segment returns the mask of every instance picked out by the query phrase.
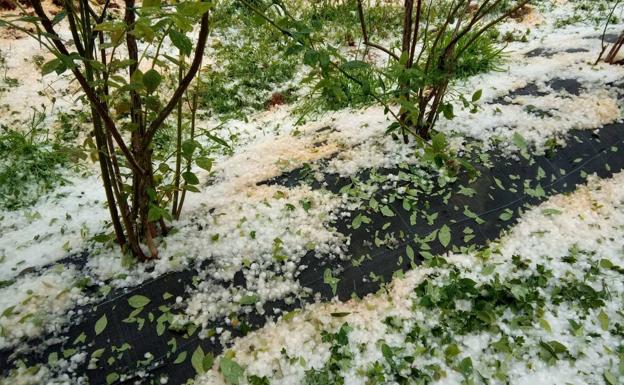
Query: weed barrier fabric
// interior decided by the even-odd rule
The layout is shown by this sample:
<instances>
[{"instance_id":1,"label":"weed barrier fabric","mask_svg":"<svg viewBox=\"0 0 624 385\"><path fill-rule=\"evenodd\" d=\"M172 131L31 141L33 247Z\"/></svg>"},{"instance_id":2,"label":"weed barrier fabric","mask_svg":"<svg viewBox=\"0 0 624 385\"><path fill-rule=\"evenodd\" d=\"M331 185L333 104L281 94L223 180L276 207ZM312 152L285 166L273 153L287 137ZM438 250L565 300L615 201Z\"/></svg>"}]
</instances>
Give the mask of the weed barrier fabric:
<instances>
[{"instance_id":1,"label":"weed barrier fabric","mask_svg":"<svg viewBox=\"0 0 624 385\"><path fill-rule=\"evenodd\" d=\"M422 237L446 224L453 235L445 248L440 242L431 242L430 254L435 255L470 244L483 245L499 237L502 231L514 224L523 210L544 200L551 195L573 191L591 173L605 179L624 168L624 124L612 124L595 131L572 131L566 146L546 156L521 157L515 160L496 152L489 153L492 168L474 163L482 175L473 181L464 172L450 187L452 193L445 198L446 190L434 191L426 201L417 201L424 206L423 213L438 213L434 221L419 220L411 225L409 214L401 208L398 200L389 205L396 216L369 215L372 223L354 230L350 228L351 220L358 212L334 224L339 231L351 237L348 253L353 260L323 262L310 253L302 261L307 267L299 276L299 283L327 300L333 297L332 288L324 282L324 270L329 267L339 273L335 294L343 301L355 295L361 297L377 291L383 282L389 282L397 271L406 271L419 263L424 257L414 241L414 236ZM29 363L47 362L51 353L71 355L77 347L76 341L86 334L88 357L99 350L105 349L96 368L88 369L88 359L78 367L75 374L87 376L91 385L114 383L141 384L160 383L161 379L167 378L167 384L182 384L196 375L189 358L199 345L204 352L218 355L223 348L216 339L199 339L196 331L188 335L158 326L167 309L175 306L176 297L185 295L186 286L199 274L197 270L167 273L128 291L112 291L106 300L96 306L83 309L85 314L80 322L70 327L64 343L52 345L42 353L19 354L8 351L0 352L0 365L5 373L19 360ZM265 304L265 316L254 313L240 318L242 324L235 328L220 321L211 326L231 331L233 336L244 335L247 331L260 328L277 308L287 312L304 305L298 301L290 304L278 301ZM142 309L143 326L127 320L134 309L128 303L128 298L135 295L144 295L152 300ZM404 232L403 240L389 247L371 244L372 232L385 227L386 234ZM265 183L291 185L307 183L305 170L297 170ZM327 189L337 192L349 183L349 179L326 175ZM94 326L105 314L108 326L97 336ZM470 187L475 193L470 196L455 193L459 186ZM405 256L407 245L417 252L413 261ZM245 286L243 275L238 273L233 280L236 285ZM474 230L469 240L459 236L468 227ZM31 341L28 346L36 346L52 335L37 341ZM121 374L130 374L129 378L119 381ZM352 261L360 258L362 262L355 266ZM320 183L314 182L311 187L319 189ZM389 175L397 170L382 170ZM536 194L537 184L543 192ZM381 201L383 189L376 198ZM183 355L187 357L181 362L177 361ZM466 207L472 215L466 216Z\"/></svg>"},{"instance_id":2,"label":"weed barrier fabric","mask_svg":"<svg viewBox=\"0 0 624 385\"><path fill-rule=\"evenodd\" d=\"M513 161L499 154L492 154L493 168L480 168L482 175L471 184L464 173L453 185L470 187L476 191L473 198L454 193L446 204L435 193L429 202L430 208L426 211L439 214L437 220L431 224L421 221L411 226L409 218L396 201L392 208L397 217L392 218L391 231L398 230L410 235L425 235L444 225L448 226L453 234L461 234L464 228L469 227L475 231L473 238L466 242L460 237L452 237L446 248L438 242L431 242L429 253L435 255L470 244L483 245L498 238L502 231L515 223L523 210L546 200L549 196L573 191L579 184L583 184L587 175L595 173L603 179L624 168L624 124L614 124L603 127L595 134L589 131L577 131L572 133L566 147L558 150L551 156L533 157L529 160L523 158ZM348 252L354 259L363 255L370 256L357 267L351 266L349 260L344 264L336 292L340 300L348 300L354 293L359 297L378 290L381 282L389 282L396 271L407 271L413 264L405 255L405 250L408 245L414 250L418 250L417 245L409 239L396 245L391 249L384 247L370 247L371 232L361 228L351 232ZM321 293L324 298L332 298L331 288L323 282L322 273L325 267L316 265L312 257L302 263L311 265L299 278L302 285ZM388 217L369 215L373 223L368 227L378 229L388 222ZM468 207L475 218L466 216L464 208ZM543 190L543 194L535 194L537 183ZM539 172L544 174L539 184L535 179ZM343 222L337 226L342 231L348 231ZM532 181L533 185L523 186L524 181ZM500 215L504 212L509 214L502 220ZM501 184L507 188L498 188Z\"/></svg>"},{"instance_id":3,"label":"weed barrier fabric","mask_svg":"<svg viewBox=\"0 0 624 385\"><path fill-rule=\"evenodd\" d=\"M511 160L500 154L490 153L494 168L480 167L481 176L470 185L468 176L463 173L453 186L468 186L477 192L471 197L453 193L446 203L439 194L434 193L427 211L440 213L434 223L419 221L414 226L396 201L392 208L397 215L393 217L371 216L372 224L351 232L346 221L334 224L344 234L351 233L351 243L348 251L354 259L366 255L370 257L355 267L348 261L331 263L333 268L342 267L336 293L344 301L355 294L360 297L378 290L382 282L390 280L397 270L405 271L411 267L411 261L405 257L405 246L410 245L417 251L417 246L410 240L411 236L427 234L446 223L453 234L460 234L463 228L471 225L475 230L474 238L465 243L461 237L453 237L445 249L440 243L432 243L430 253L435 255L455 247L465 246L469 243L482 245L498 237L501 231L514 223L523 208L539 203L549 195L572 191L585 180L585 175L595 173L604 178L624 168L624 124L607 125L595 133L587 131L573 132L567 146L547 156ZM65 345L51 347L43 354L18 357L32 363L47 361L48 354L54 351L69 352L74 348L73 342L84 332L91 343L86 351L91 353L105 347L113 353L100 369L88 369L84 364L76 373L88 375L90 384L106 384L112 373L134 373L140 367L148 367L149 377L134 377L123 383L157 383L160 378L168 377L168 384L181 384L196 375L189 358L199 344L206 351L216 355L223 349L218 343L199 339L196 334L184 339L182 334L168 330L157 330L157 321L145 324L141 329L124 321L133 310L128 304L128 298L133 295L145 295L153 299L142 311L157 320L162 306L174 306L176 296L184 296L185 286L198 272L188 271L170 273L145 283L129 292L111 293L106 301L89 310L81 323L70 328ZM326 267L310 253L302 263L309 266L299 277L300 283L327 299L333 296L331 288L324 282L323 274ZM388 231L404 231L408 240L393 247L373 247L369 244L371 228L379 228L391 221ZM244 319L244 327L235 329L221 323L215 325L232 331L235 336L242 335L247 330L260 328L267 318L256 314ZM541 184L545 194L538 197L528 194L523 182L534 180L541 168L548 183ZM289 310L299 307L301 303L289 304L274 302L264 306L269 316L274 308ZM337 191L350 181L328 175L329 189ZM299 182L300 174L296 171L271 183L295 184ZM105 313L109 326L100 334L95 336L94 325ZM17 357L10 357L10 352L1 352L0 365L7 369ZM474 218L466 217L463 210L466 206L484 222L477 227ZM500 214L511 209L510 219L500 221ZM186 351L187 359L181 363L174 363L181 353ZM236 284L245 286L241 274L235 277ZM172 344L176 344L176 351L171 354ZM497 188L499 183L507 189ZM423 257L418 254L416 263ZM145 356L149 351L154 357Z\"/></svg>"}]
</instances>

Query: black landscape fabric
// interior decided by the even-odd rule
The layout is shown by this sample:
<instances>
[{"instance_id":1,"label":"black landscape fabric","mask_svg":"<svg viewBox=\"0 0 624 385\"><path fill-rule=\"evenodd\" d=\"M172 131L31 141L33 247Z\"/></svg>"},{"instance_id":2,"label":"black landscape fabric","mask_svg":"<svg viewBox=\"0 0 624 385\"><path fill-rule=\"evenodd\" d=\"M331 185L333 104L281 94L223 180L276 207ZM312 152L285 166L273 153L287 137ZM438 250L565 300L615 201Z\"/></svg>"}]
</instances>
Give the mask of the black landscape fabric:
<instances>
[{"instance_id":1,"label":"black landscape fabric","mask_svg":"<svg viewBox=\"0 0 624 385\"><path fill-rule=\"evenodd\" d=\"M317 259L311 251L301 263L308 266L298 278L302 286L309 288L326 300L335 296L331 286L325 283L324 272L329 266L339 279L334 291L342 301L355 295L361 297L377 291L383 282L389 282L395 273L416 267L423 258L471 245L481 246L499 237L500 233L515 223L522 211L558 193L571 192L591 174L606 178L624 168L624 123L606 125L597 131L573 131L569 133L566 145L542 156L519 156L516 160L496 151L488 153L490 167L483 166L477 161L473 163L481 173L473 180L464 172L453 184L430 194L427 199L418 201L423 217L413 221L398 199L388 204L395 216L367 213L372 223L354 229L350 226L357 211L333 224L337 229L351 238L347 253L352 258L346 261ZM0 367L5 374L20 360L32 365L49 360L51 356L71 356L86 335L88 357L100 355L97 368L87 368L88 359L75 373L87 375L90 385L113 383L157 384L164 377L170 385L182 384L196 375L189 358L199 345L205 353L219 354L223 349L217 338L199 339L197 330L173 331L166 327L163 318L175 304L176 297L183 297L198 271L188 270L168 273L128 291L114 290L98 305L80 309L83 313L62 337L64 342L50 345L45 352L32 353L34 347L59 336L45 336L17 349L31 353L0 351ZM276 316L274 310L289 311L304 305L298 300L288 304L283 301L266 303L264 316L255 312L239 317L240 323L235 327L218 320L211 326L231 331L233 336L239 336L262 326L268 318ZM453 234L465 234L469 237L453 236L446 248L439 242L432 242L427 255L423 255L414 239L424 237L445 224ZM320 188L322 184L308 177L308 169L302 168L263 183L289 185L308 183L314 188ZM135 310L127 302L132 295L145 295L152 300L141 312L141 322L128 316ZM333 175L325 175L324 187L337 192L352 181ZM578 92L578 81L556 79L551 82L551 88L565 89L572 94ZM401 234L389 248L387 244L377 245L371 239ZM95 336L94 325L105 314L109 326L100 334ZM220 282L225 286L245 286L244 276L239 272L233 282ZM68 257L64 262L80 266L88 255ZM457 193L460 186L472 188L475 193L471 196ZM387 175L405 171L397 168L375 171ZM407 246L416 252L412 259L406 257ZM382 201L385 190L381 189L375 199ZM516 92L536 92L529 86ZM360 179L366 179L371 170L360 174ZM120 382L122 374L130 377Z\"/></svg>"}]
</instances>

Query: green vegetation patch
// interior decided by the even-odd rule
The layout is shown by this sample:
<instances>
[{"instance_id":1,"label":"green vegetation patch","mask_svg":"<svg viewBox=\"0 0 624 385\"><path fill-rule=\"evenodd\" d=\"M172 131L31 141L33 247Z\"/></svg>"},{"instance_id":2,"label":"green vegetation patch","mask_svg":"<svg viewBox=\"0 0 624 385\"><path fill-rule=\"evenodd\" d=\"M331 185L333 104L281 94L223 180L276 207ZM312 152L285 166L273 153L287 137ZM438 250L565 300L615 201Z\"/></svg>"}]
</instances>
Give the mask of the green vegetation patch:
<instances>
[{"instance_id":1,"label":"green vegetation patch","mask_svg":"<svg viewBox=\"0 0 624 385\"><path fill-rule=\"evenodd\" d=\"M67 166L79 154L72 149L50 141L46 139L40 141L16 131L5 131L0 136L0 208L14 210L32 205L44 194L61 185L65 185L67 181L62 174L62 167Z\"/></svg>"}]
</instances>

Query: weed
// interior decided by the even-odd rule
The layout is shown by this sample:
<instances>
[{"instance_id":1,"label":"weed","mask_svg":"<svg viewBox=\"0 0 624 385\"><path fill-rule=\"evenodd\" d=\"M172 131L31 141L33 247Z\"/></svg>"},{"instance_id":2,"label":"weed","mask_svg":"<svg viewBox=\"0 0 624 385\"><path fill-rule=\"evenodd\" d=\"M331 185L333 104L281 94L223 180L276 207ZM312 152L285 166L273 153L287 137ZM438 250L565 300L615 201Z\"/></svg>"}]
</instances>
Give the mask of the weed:
<instances>
[{"instance_id":1,"label":"weed","mask_svg":"<svg viewBox=\"0 0 624 385\"><path fill-rule=\"evenodd\" d=\"M32 205L44 194L61 185L65 185L67 181L61 174L62 167L67 166L79 153L68 147L64 147L57 143L53 143L47 140L36 141L33 136L15 131L5 130L0 136L0 188L0 208L14 210Z\"/></svg>"},{"instance_id":2,"label":"weed","mask_svg":"<svg viewBox=\"0 0 624 385\"><path fill-rule=\"evenodd\" d=\"M249 112L265 109L270 102L273 94L280 93L283 103L293 102L295 87L292 83L296 74L298 58L282 55L287 46L280 41L278 33L271 29L257 25L251 17L243 12L237 12L232 17L233 26L222 26L216 33L221 35L219 43L213 45L217 60L202 78L205 85L200 96L201 105L215 114L227 117L243 118Z\"/></svg>"}]
</instances>

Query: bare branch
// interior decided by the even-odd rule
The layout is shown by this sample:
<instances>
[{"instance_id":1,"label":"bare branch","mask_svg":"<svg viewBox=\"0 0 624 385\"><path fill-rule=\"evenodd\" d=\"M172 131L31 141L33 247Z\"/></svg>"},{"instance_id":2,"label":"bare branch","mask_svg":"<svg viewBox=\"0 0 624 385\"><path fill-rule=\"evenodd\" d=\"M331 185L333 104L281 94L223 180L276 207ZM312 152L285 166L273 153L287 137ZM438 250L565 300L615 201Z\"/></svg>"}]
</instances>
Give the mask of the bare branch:
<instances>
[{"instance_id":1,"label":"bare branch","mask_svg":"<svg viewBox=\"0 0 624 385\"><path fill-rule=\"evenodd\" d=\"M467 48L473 44L475 40L481 36L481 35L492 27L508 17L513 13L519 9L530 3L531 0L523 0L515 6L492 21L488 23L475 33L467 43L457 55L461 55Z\"/></svg>"},{"instance_id":2,"label":"bare branch","mask_svg":"<svg viewBox=\"0 0 624 385\"><path fill-rule=\"evenodd\" d=\"M422 14L422 0L417 0L416 18L414 24L414 31L411 44L408 63L408 68L411 68L413 65L416 45L419 37L420 25Z\"/></svg>"},{"instance_id":3,"label":"bare branch","mask_svg":"<svg viewBox=\"0 0 624 385\"><path fill-rule=\"evenodd\" d=\"M399 56L390 50L378 44L369 41L368 33L366 27L364 15L363 10L362 0L358 0L357 5L358 11L358 15L362 32L364 43L365 45L376 48L386 53L393 58L399 62Z\"/></svg>"}]
</instances>

